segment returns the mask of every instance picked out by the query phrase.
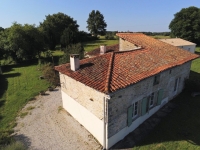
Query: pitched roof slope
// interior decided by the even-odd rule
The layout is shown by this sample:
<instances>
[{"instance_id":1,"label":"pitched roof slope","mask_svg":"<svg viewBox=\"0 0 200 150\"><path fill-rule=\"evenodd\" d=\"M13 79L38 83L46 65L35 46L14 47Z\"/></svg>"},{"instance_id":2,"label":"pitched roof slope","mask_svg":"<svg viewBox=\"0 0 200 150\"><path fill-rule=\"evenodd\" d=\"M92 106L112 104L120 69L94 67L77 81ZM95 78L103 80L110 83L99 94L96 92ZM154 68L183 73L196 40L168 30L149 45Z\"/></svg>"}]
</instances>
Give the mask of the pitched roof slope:
<instances>
[{"instance_id":1,"label":"pitched roof slope","mask_svg":"<svg viewBox=\"0 0 200 150\"><path fill-rule=\"evenodd\" d=\"M74 72L70 70L70 65L68 64L57 66L54 68L58 71L64 74L97 90L104 93L108 93L113 92L119 89L124 88L129 85L134 84L144 79L154 75L169 68L183 64L196 58L198 58L198 55L188 52L176 47L171 45L147 36L143 34L130 34L118 33L117 35L122 38L132 43L142 46L144 48L137 50L119 52L115 52L109 53L95 57L86 59L80 61L81 65L80 69Z\"/></svg>"},{"instance_id":2,"label":"pitched roof slope","mask_svg":"<svg viewBox=\"0 0 200 150\"><path fill-rule=\"evenodd\" d=\"M112 57L113 53L109 53L96 57L94 57L86 59L80 60L80 69L76 71L72 71L70 68L70 64L69 63L61 65L55 67L55 71L56 70L82 83L97 90L102 92L105 91L105 85L107 85L106 77L110 71L108 70L111 57Z\"/></svg>"},{"instance_id":3,"label":"pitched roof slope","mask_svg":"<svg viewBox=\"0 0 200 150\"><path fill-rule=\"evenodd\" d=\"M196 45L196 44L185 40L180 38L171 38L169 39L159 39L159 40L172 45L177 46L185 46L192 45Z\"/></svg>"}]
</instances>

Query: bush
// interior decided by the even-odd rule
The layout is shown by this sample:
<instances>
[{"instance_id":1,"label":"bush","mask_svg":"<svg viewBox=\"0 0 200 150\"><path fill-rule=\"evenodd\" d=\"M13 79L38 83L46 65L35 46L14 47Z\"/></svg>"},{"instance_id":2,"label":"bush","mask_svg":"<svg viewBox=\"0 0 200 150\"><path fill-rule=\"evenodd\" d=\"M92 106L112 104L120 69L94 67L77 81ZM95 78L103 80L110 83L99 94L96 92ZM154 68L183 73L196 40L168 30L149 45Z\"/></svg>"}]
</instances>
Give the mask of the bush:
<instances>
[{"instance_id":1,"label":"bush","mask_svg":"<svg viewBox=\"0 0 200 150\"><path fill-rule=\"evenodd\" d=\"M50 63L47 63L47 64L43 66L42 70L44 78L52 85L55 86L59 85L60 81L59 82L59 77L58 73L54 70L54 66Z\"/></svg>"},{"instance_id":2,"label":"bush","mask_svg":"<svg viewBox=\"0 0 200 150\"><path fill-rule=\"evenodd\" d=\"M64 54L59 60L59 64L62 64L69 63L70 59L70 54L79 54L79 58L82 59L84 58L84 49L82 44L80 43L76 44L73 44L69 46L64 49Z\"/></svg>"}]
</instances>

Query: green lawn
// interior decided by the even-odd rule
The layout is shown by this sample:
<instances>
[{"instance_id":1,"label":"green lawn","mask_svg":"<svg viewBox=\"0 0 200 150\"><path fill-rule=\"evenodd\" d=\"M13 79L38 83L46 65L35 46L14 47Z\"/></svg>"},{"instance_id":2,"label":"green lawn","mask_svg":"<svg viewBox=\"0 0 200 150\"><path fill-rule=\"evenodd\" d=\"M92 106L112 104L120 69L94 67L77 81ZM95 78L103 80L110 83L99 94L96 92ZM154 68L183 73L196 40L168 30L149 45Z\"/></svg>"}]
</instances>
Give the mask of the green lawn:
<instances>
[{"instance_id":1,"label":"green lawn","mask_svg":"<svg viewBox=\"0 0 200 150\"><path fill-rule=\"evenodd\" d=\"M150 36L156 39L168 39L172 37L169 36L158 35L152 36Z\"/></svg>"},{"instance_id":2,"label":"green lawn","mask_svg":"<svg viewBox=\"0 0 200 150\"><path fill-rule=\"evenodd\" d=\"M84 48L86 52L88 52L99 47L101 46L99 45L112 45L120 43L119 42L119 40L109 40L99 39L101 40L97 40L90 42L88 42L84 43Z\"/></svg>"},{"instance_id":3,"label":"green lawn","mask_svg":"<svg viewBox=\"0 0 200 150\"><path fill-rule=\"evenodd\" d=\"M5 139L8 138L7 134L11 133L12 129L15 125L15 119L19 112L26 103L32 98L34 98L34 96L38 95L39 91L44 90L46 90L49 85L45 80L40 80L39 77L42 73L38 70L38 66L36 65L10 65L8 66L3 66L3 70L4 74L0 76L0 144L5 143Z\"/></svg>"},{"instance_id":4,"label":"green lawn","mask_svg":"<svg viewBox=\"0 0 200 150\"><path fill-rule=\"evenodd\" d=\"M161 121L161 122L144 140L135 147L132 149L148 150L146 149L163 150L172 150L177 149L175 150L189 149L193 150L194 149L200 149L200 96L192 97L190 92L186 90L184 90L180 95L173 100L171 101L177 104L177 108L171 113ZM190 78L195 79L200 81L200 58L195 60L192 63L191 69ZM197 47L196 52L200 52L200 47Z\"/></svg>"}]
</instances>

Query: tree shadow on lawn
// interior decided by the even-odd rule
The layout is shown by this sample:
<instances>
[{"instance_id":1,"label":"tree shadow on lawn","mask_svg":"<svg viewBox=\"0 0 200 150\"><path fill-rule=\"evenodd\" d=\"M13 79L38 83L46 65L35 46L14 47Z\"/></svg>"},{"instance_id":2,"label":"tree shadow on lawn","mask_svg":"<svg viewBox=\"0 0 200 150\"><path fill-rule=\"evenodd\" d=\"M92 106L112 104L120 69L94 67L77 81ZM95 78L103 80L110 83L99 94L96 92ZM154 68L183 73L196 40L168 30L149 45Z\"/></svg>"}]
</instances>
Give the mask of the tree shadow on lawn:
<instances>
[{"instance_id":1,"label":"tree shadow on lawn","mask_svg":"<svg viewBox=\"0 0 200 150\"><path fill-rule=\"evenodd\" d=\"M200 52L195 51L195 54L200 55Z\"/></svg>"},{"instance_id":2,"label":"tree shadow on lawn","mask_svg":"<svg viewBox=\"0 0 200 150\"><path fill-rule=\"evenodd\" d=\"M31 142L30 138L29 138L23 134L18 134L20 135L14 135L14 138L16 141L20 141L22 144L23 142L23 144L27 150L30 146L31 148Z\"/></svg>"},{"instance_id":3,"label":"tree shadow on lawn","mask_svg":"<svg viewBox=\"0 0 200 150\"><path fill-rule=\"evenodd\" d=\"M3 99L4 95L6 92L8 88L8 82L7 78L10 78L22 75L19 73L9 73L11 74L7 73L9 74L0 75L0 111L2 106L3 107L6 102L6 101L7 100ZM0 121L2 118L2 116L0 116ZM1 110L0 112L1 114Z\"/></svg>"},{"instance_id":4,"label":"tree shadow on lawn","mask_svg":"<svg viewBox=\"0 0 200 150\"><path fill-rule=\"evenodd\" d=\"M195 71L190 71L190 77L188 77L192 80L196 80L194 81L200 82L200 73L194 72Z\"/></svg>"},{"instance_id":5,"label":"tree shadow on lawn","mask_svg":"<svg viewBox=\"0 0 200 150\"><path fill-rule=\"evenodd\" d=\"M119 145L120 150L121 149L132 148L135 146L141 147L142 146L154 145L154 148L159 147L164 149L168 149L173 146L181 145L181 142L187 145L189 148L190 146L188 145L195 145L199 146L200 144L200 111L200 95L192 98L191 94L192 90L185 88L181 94L180 94L172 100L169 102L171 102L177 106L173 111L163 118L161 118L160 122L149 132L143 134L147 135L142 138L143 139L137 140L141 137L136 137L131 133L129 134L128 143L127 143L126 136L122 142L121 146ZM191 71L190 76L190 78L195 79L200 79L200 74L193 71ZM179 144L173 144L168 142L180 142ZM185 142L183 141L187 141L187 143ZM117 148L119 147L114 147Z\"/></svg>"},{"instance_id":6,"label":"tree shadow on lawn","mask_svg":"<svg viewBox=\"0 0 200 150\"><path fill-rule=\"evenodd\" d=\"M0 100L2 98L5 92L8 88L8 82L5 75L0 75ZM2 106L1 103L2 105L2 101L0 104L0 108Z\"/></svg>"},{"instance_id":7,"label":"tree shadow on lawn","mask_svg":"<svg viewBox=\"0 0 200 150\"><path fill-rule=\"evenodd\" d=\"M184 90L181 94L171 101L177 105L177 107L173 111L164 118L161 121L153 131L146 137L144 141L138 144L138 146L146 145L165 142L174 141L186 141L194 145L200 145L200 120L199 122L200 114L200 110L199 112L200 104L200 96L193 97L191 96L191 92Z\"/></svg>"}]
</instances>

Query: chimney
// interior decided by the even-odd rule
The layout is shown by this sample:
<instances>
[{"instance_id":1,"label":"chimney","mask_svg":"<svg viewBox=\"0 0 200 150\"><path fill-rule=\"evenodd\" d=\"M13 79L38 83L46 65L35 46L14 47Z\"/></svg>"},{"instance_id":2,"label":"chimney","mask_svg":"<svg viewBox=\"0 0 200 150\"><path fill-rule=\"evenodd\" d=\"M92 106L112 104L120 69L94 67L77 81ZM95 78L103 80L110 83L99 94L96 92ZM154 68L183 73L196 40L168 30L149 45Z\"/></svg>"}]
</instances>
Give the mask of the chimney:
<instances>
[{"instance_id":1,"label":"chimney","mask_svg":"<svg viewBox=\"0 0 200 150\"><path fill-rule=\"evenodd\" d=\"M101 45L100 48L100 54L105 54L106 52L106 46L105 45Z\"/></svg>"},{"instance_id":2,"label":"chimney","mask_svg":"<svg viewBox=\"0 0 200 150\"><path fill-rule=\"evenodd\" d=\"M73 71L77 71L80 67L79 58L79 54L71 54L70 57L70 62L71 70Z\"/></svg>"}]
</instances>

